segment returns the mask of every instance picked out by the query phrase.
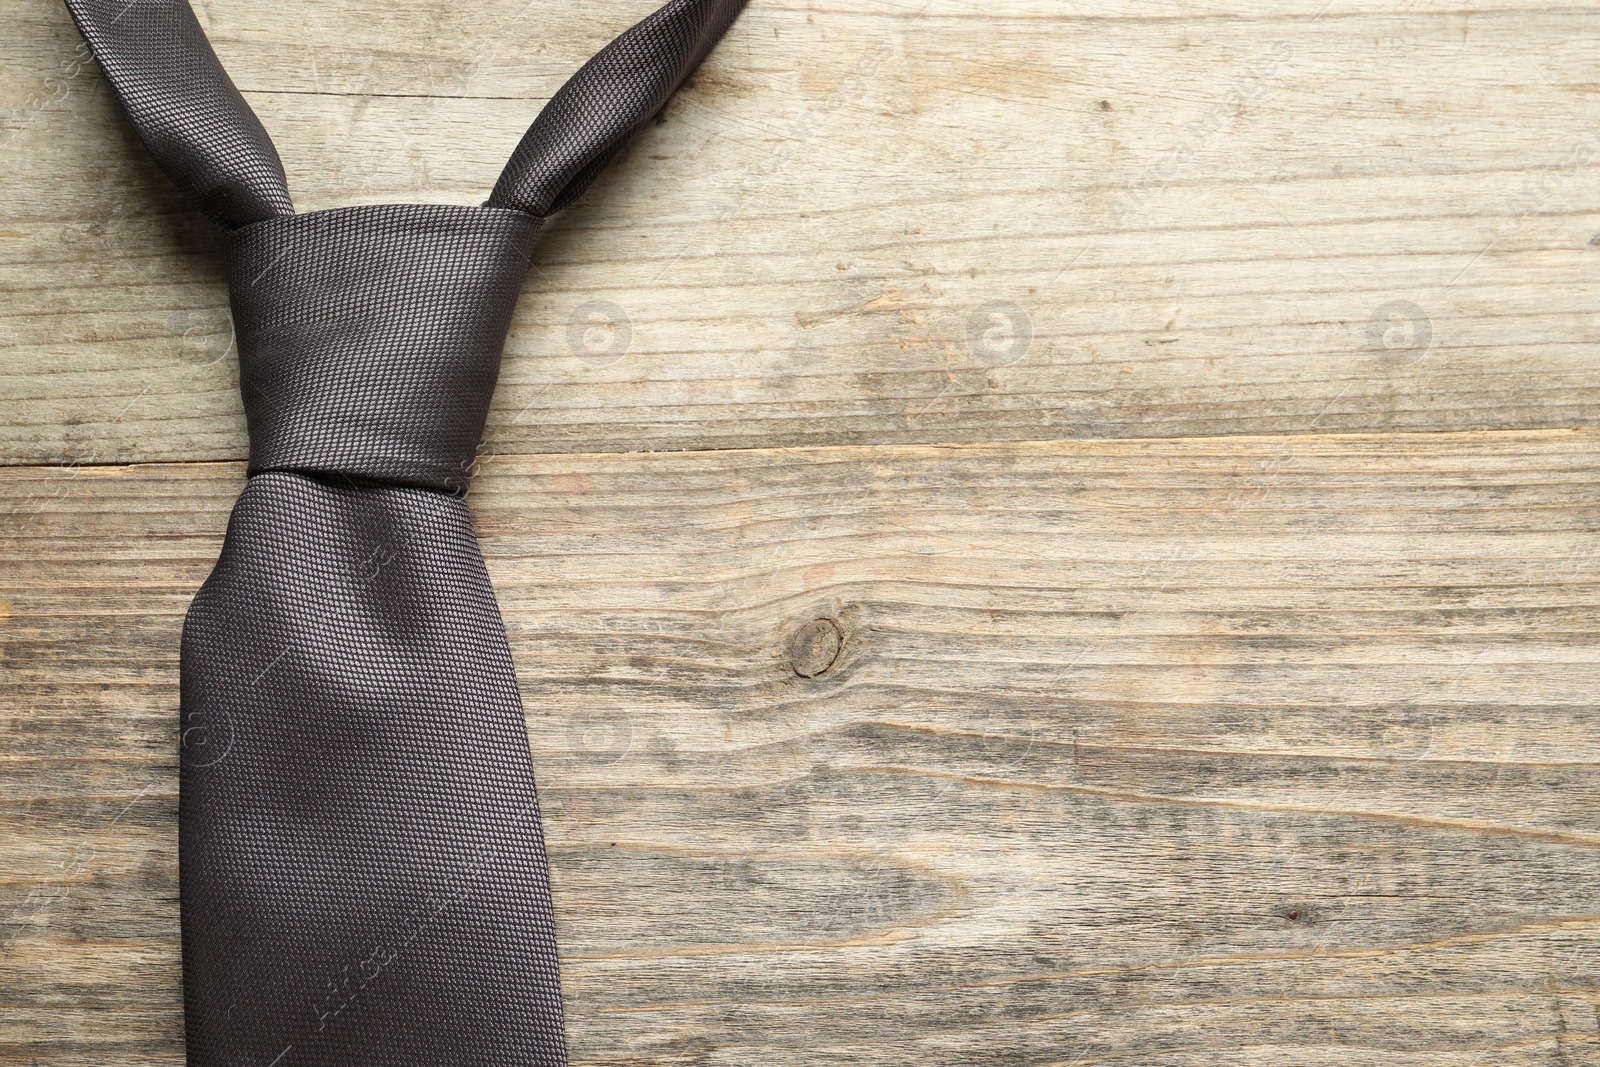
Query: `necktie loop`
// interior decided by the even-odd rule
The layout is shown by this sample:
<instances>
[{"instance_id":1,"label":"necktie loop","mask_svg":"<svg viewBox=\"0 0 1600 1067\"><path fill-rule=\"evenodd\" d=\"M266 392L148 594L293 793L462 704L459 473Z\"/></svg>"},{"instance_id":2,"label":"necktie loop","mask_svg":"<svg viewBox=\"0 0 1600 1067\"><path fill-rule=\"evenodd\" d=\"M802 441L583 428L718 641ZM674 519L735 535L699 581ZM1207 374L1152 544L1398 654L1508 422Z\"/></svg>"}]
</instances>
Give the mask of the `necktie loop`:
<instances>
[{"instance_id":1,"label":"necktie loop","mask_svg":"<svg viewBox=\"0 0 1600 1067\"><path fill-rule=\"evenodd\" d=\"M384 205L295 214L282 163L265 129L222 67L187 0L65 0L69 9L140 136L160 166L228 234L230 299L239 341L241 384L251 441L250 473L283 470L342 475L463 493L483 429L517 295L541 224L583 193L636 129L653 117L736 19L745 0L672 0L602 49L556 92L521 139L484 206Z\"/></svg>"}]
</instances>

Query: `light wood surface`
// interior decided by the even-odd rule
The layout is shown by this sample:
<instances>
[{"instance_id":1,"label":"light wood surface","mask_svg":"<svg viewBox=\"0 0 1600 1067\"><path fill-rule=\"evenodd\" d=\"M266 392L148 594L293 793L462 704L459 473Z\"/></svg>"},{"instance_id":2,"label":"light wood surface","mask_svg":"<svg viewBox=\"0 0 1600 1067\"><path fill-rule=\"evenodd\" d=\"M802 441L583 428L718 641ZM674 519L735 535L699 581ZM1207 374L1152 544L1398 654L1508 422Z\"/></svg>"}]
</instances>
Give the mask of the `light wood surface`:
<instances>
[{"instance_id":1,"label":"light wood surface","mask_svg":"<svg viewBox=\"0 0 1600 1067\"><path fill-rule=\"evenodd\" d=\"M1338 1063L1595 1063L1600 1052L1594 958L1600 947L1600 715L1598 434L1524 433L510 457L489 462L473 500L522 682L546 809L575 1059L595 1064ZM5 499L35 502L0 564L13 709L0 815L9 858L9 1040L52 1063L180 1063L174 868L173 707L180 614L213 560L242 471L234 464L0 471ZM830 619L843 643L824 666L796 633Z\"/></svg>"},{"instance_id":2,"label":"light wood surface","mask_svg":"<svg viewBox=\"0 0 1600 1067\"><path fill-rule=\"evenodd\" d=\"M1597 10L1545 3L873 1L844 5L755 2L706 67L540 246L519 311L472 503L523 687L551 851L574 1062L591 1066L1600 1066L1600 382L1594 351L1600 240ZM54 0L0 0L0 619L0 1065L176 1067L183 1062L176 887L176 662L181 614L215 558L245 452L217 238L154 172ZM195 2L221 56L279 143L302 211L370 201L480 201L523 128L564 76L654 3Z\"/></svg>"}]
</instances>

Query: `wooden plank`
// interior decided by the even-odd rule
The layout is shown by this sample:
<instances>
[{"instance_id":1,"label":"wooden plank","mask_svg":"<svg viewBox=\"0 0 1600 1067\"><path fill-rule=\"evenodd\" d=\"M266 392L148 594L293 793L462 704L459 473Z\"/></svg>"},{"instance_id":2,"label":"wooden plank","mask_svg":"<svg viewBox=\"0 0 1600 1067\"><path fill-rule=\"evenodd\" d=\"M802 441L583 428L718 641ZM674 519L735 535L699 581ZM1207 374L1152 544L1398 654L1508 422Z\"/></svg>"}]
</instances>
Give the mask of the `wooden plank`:
<instances>
[{"instance_id":1,"label":"wooden plank","mask_svg":"<svg viewBox=\"0 0 1600 1067\"><path fill-rule=\"evenodd\" d=\"M515 323L488 439L497 452L616 451L851 443L1579 426L1600 422L1593 360L1598 213L1587 193L1600 146L1588 41L1600 30L1600 10L1525 0L1496 4L1333 2L1318 15L1286 0L1148 7L1014 0L992 5L876 0L859 5L756 2L704 70L593 191L547 231ZM242 458L244 450L217 236L178 201L133 140L55 0L0 0L9 33L0 45L7 222L0 226L0 455L8 462L77 463ZM279 6L215 0L199 6L225 60L279 142L302 210L387 200L479 202L532 115L568 72L652 0L593 5L485 0L462 6L374 0Z\"/></svg>"},{"instance_id":2,"label":"wooden plank","mask_svg":"<svg viewBox=\"0 0 1600 1067\"><path fill-rule=\"evenodd\" d=\"M575 1062L586 1064L812 1065L1527 1065L1600 1063L1600 721L1593 698L1600 684L1600 431L1551 431L493 458L472 501L523 685L553 864ZM242 473L237 463L0 470L10 512L0 534L1 645L11 697L0 710L0 1064L181 1064L174 841L176 647L183 608L213 559Z\"/></svg>"}]
</instances>

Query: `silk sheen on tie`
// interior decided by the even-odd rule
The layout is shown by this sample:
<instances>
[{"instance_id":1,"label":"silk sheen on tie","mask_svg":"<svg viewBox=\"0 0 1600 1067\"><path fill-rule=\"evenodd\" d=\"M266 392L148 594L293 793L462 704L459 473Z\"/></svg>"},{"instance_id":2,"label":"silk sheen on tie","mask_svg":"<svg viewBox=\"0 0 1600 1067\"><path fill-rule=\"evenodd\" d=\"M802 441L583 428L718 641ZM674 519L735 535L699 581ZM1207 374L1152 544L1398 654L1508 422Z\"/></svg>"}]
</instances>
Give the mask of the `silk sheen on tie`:
<instances>
[{"instance_id":1,"label":"silk sheen on tie","mask_svg":"<svg viewBox=\"0 0 1600 1067\"><path fill-rule=\"evenodd\" d=\"M673 0L607 46L558 91L525 134L485 206L385 205L294 214L283 169L267 133L223 70L186 0L67 0L67 5L143 142L163 169L227 233L229 282L251 445L247 484L233 512L220 558L187 615L181 649L180 869L187 1056L190 1067L543 1067L567 1063L548 875L523 711L500 616L464 500L520 284L543 219L576 200L636 128L653 116L738 16L744 0Z\"/></svg>"}]
</instances>

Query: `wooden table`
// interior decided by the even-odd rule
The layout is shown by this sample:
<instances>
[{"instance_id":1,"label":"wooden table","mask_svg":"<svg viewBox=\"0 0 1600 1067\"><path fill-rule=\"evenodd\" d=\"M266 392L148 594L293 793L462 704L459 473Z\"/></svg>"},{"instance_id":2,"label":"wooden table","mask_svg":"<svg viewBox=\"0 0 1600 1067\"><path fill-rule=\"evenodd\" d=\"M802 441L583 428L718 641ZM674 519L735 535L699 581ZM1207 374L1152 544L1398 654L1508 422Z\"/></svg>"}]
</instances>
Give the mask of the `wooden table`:
<instances>
[{"instance_id":1,"label":"wooden table","mask_svg":"<svg viewBox=\"0 0 1600 1067\"><path fill-rule=\"evenodd\" d=\"M522 299L472 501L523 686L552 862L575 1063L758 1066L1600 1065L1600 319L1598 10L1526 0L1111 3L1107 0L757 0L703 70L577 206L548 227ZM154 171L53 0L1 0L0 491L0 761L0 1065L182 1064L175 851L177 645L183 609L215 558L246 450L217 236ZM523 128L568 72L654 2L203 1L196 6L225 63L281 147L300 210L389 201L480 202Z\"/></svg>"}]
</instances>

